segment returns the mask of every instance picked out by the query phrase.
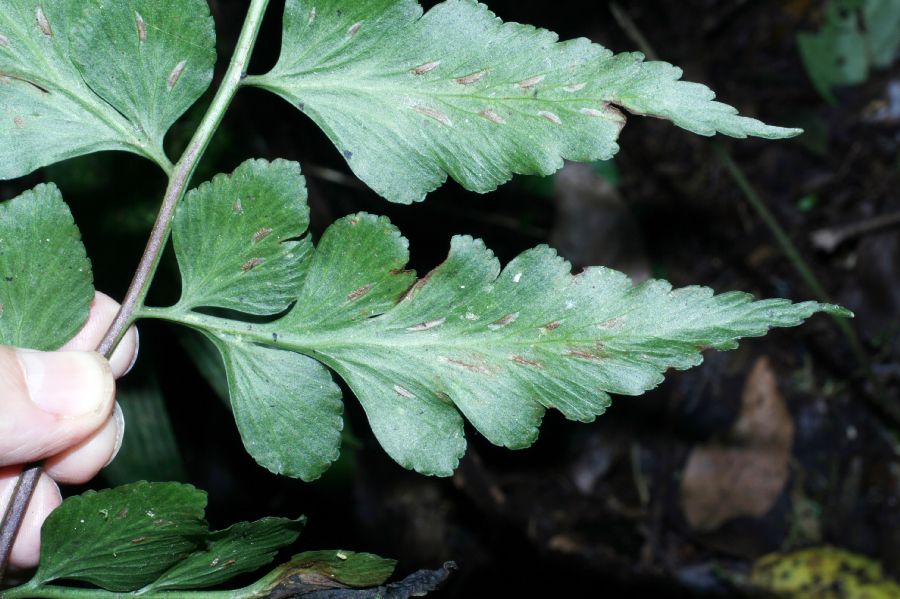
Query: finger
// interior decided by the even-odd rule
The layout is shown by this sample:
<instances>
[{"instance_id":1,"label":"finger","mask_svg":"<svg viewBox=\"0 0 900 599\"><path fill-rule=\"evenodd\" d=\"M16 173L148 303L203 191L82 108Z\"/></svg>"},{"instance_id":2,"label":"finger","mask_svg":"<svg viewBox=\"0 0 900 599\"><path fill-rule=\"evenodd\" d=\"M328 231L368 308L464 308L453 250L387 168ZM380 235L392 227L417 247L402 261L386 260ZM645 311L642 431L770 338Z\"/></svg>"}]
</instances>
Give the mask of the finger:
<instances>
[{"instance_id":1,"label":"finger","mask_svg":"<svg viewBox=\"0 0 900 599\"><path fill-rule=\"evenodd\" d=\"M39 479L18 535L12 549L10 562L13 567L20 568L33 568L39 562L40 542L40 530L44 521L51 512L61 504L61 497L59 489L54 481L48 475L42 475ZM21 471L19 467L0 468L0 513L4 513L12 495L17 478Z\"/></svg>"},{"instance_id":2,"label":"finger","mask_svg":"<svg viewBox=\"0 0 900 599\"><path fill-rule=\"evenodd\" d=\"M50 457L83 441L100 429L109 418L113 409L115 385L109 363L98 354L90 352L39 352L0 346L0 458L0 467L31 462Z\"/></svg>"},{"instance_id":3,"label":"finger","mask_svg":"<svg viewBox=\"0 0 900 599\"><path fill-rule=\"evenodd\" d=\"M50 458L45 465L45 473L59 483L74 484L86 483L97 475L100 470L112 462L121 447L125 426L124 414L117 403L112 415L101 429L80 443Z\"/></svg>"},{"instance_id":4,"label":"finger","mask_svg":"<svg viewBox=\"0 0 900 599\"><path fill-rule=\"evenodd\" d=\"M101 292L97 292L92 304L88 320L80 332L64 346L62 350L95 351L117 315L120 306L118 302ZM110 360L111 367L116 378L121 377L129 371L135 362L138 350L139 340L137 329L132 326L125 335Z\"/></svg>"}]
</instances>

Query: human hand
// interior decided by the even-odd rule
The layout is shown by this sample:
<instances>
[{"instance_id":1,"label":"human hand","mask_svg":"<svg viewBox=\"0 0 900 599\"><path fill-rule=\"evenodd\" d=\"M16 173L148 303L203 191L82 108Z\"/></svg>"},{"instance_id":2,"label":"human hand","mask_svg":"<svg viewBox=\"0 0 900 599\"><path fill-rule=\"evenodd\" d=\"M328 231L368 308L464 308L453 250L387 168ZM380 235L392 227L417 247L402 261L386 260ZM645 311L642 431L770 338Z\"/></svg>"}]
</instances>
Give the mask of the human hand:
<instances>
[{"instance_id":1,"label":"human hand","mask_svg":"<svg viewBox=\"0 0 900 599\"><path fill-rule=\"evenodd\" d=\"M51 511L62 502L57 483L77 484L87 482L113 459L121 446L124 430L124 420L121 410L115 402L115 379L129 371L137 355L138 339L134 327L128 331L109 362L94 351L117 313L119 304L102 293L97 293L92 304L89 319L81 331L58 352L37 352L0 345L0 517L5 512L22 466L35 461L47 460L11 554L11 565L20 568L33 567L38 563L41 525Z\"/></svg>"}]
</instances>

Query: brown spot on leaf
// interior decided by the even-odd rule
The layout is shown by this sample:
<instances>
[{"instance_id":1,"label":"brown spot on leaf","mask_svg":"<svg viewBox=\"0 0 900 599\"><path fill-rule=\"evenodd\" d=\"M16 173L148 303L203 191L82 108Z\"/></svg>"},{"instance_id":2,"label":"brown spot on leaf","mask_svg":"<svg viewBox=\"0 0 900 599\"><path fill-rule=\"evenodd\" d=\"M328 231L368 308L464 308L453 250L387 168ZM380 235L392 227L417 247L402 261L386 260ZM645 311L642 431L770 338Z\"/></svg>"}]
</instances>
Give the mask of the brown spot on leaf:
<instances>
[{"instance_id":1,"label":"brown spot on leaf","mask_svg":"<svg viewBox=\"0 0 900 599\"><path fill-rule=\"evenodd\" d=\"M23 129L25 127L25 123L24 119L20 116L15 116L13 120L15 127L19 129Z\"/></svg>"},{"instance_id":2,"label":"brown spot on leaf","mask_svg":"<svg viewBox=\"0 0 900 599\"><path fill-rule=\"evenodd\" d=\"M360 21L355 23L349 27L347 32L350 37L354 37L359 31L362 25L362 21Z\"/></svg>"},{"instance_id":3,"label":"brown spot on leaf","mask_svg":"<svg viewBox=\"0 0 900 599\"><path fill-rule=\"evenodd\" d=\"M603 345L598 343L595 350L593 352L580 349L569 349L565 355L581 359L595 361L600 360L602 357Z\"/></svg>"},{"instance_id":4,"label":"brown spot on leaf","mask_svg":"<svg viewBox=\"0 0 900 599\"><path fill-rule=\"evenodd\" d=\"M42 6L37 6L35 12L36 20L39 27L42 32L45 36L52 37L53 35L53 31L51 25L44 12Z\"/></svg>"},{"instance_id":5,"label":"brown spot on leaf","mask_svg":"<svg viewBox=\"0 0 900 599\"><path fill-rule=\"evenodd\" d=\"M479 115L495 123L500 124L504 124L506 120L495 111L491 109L485 109L480 112Z\"/></svg>"},{"instance_id":6,"label":"brown spot on leaf","mask_svg":"<svg viewBox=\"0 0 900 599\"><path fill-rule=\"evenodd\" d=\"M146 24L143 18L139 13L135 12L135 17L136 25L140 42L143 43L147 40L147 31Z\"/></svg>"},{"instance_id":7,"label":"brown spot on leaf","mask_svg":"<svg viewBox=\"0 0 900 599\"><path fill-rule=\"evenodd\" d=\"M547 324L542 327L545 331L552 331L560 327L562 323L559 321L554 321Z\"/></svg>"},{"instance_id":8,"label":"brown spot on leaf","mask_svg":"<svg viewBox=\"0 0 900 599\"><path fill-rule=\"evenodd\" d=\"M253 238L253 242L257 243L269 236L272 233L273 229L268 227L263 227L254 233Z\"/></svg>"},{"instance_id":9,"label":"brown spot on leaf","mask_svg":"<svg viewBox=\"0 0 900 599\"><path fill-rule=\"evenodd\" d=\"M519 88L524 89L530 89L535 87L545 79L545 75L539 75L530 77L521 81L517 84Z\"/></svg>"},{"instance_id":10,"label":"brown spot on leaf","mask_svg":"<svg viewBox=\"0 0 900 599\"><path fill-rule=\"evenodd\" d=\"M167 79L167 87L170 92L177 83L184 71L186 66L186 61L182 59L174 68L169 75Z\"/></svg>"},{"instance_id":11,"label":"brown spot on leaf","mask_svg":"<svg viewBox=\"0 0 900 599\"><path fill-rule=\"evenodd\" d=\"M354 301L359 299L363 297L369 293L373 286L372 284L368 284L359 288L347 295L347 301Z\"/></svg>"},{"instance_id":12,"label":"brown spot on leaf","mask_svg":"<svg viewBox=\"0 0 900 599\"><path fill-rule=\"evenodd\" d=\"M618 328L625 319L622 317L616 317L604 322L597 325L599 329L608 330Z\"/></svg>"},{"instance_id":13,"label":"brown spot on leaf","mask_svg":"<svg viewBox=\"0 0 900 599\"><path fill-rule=\"evenodd\" d=\"M412 332L417 332L426 331L439 326L445 323L447 318L443 317L441 318L435 319L424 322L408 328L405 330Z\"/></svg>"},{"instance_id":14,"label":"brown spot on leaf","mask_svg":"<svg viewBox=\"0 0 900 599\"><path fill-rule=\"evenodd\" d=\"M487 74L487 70L482 70L477 72L476 72L456 79L456 82L462 85L470 85L478 82Z\"/></svg>"},{"instance_id":15,"label":"brown spot on leaf","mask_svg":"<svg viewBox=\"0 0 900 599\"><path fill-rule=\"evenodd\" d=\"M237 563L235 559L230 559L224 563L224 567L229 567Z\"/></svg>"},{"instance_id":16,"label":"brown spot on leaf","mask_svg":"<svg viewBox=\"0 0 900 599\"><path fill-rule=\"evenodd\" d=\"M4 47L8 47L9 45L9 39L5 36L1 34L0 35L0 46Z\"/></svg>"},{"instance_id":17,"label":"brown spot on leaf","mask_svg":"<svg viewBox=\"0 0 900 599\"><path fill-rule=\"evenodd\" d=\"M420 105L411 107L416 111L437 121L447 126L452 126L452 122L448 115L437 109Z\"/></svg>"},{"instance_id":18,"label":"brown spot on leaf","mask_svg":"<svg viewBox=\"0 0 900 599\"><path fill-rule=\"evenodd\" d=\"M127 517L129 513L129 511L128 507L124 507L116 514L116 518L121 519L123 519Z\"/></svg>"},{"instance_id":19,"label":"brown spot on leaf","mask_svg":"<svg viewBox=\"0 0 900 599\"><path fill-rule=\"evenodd\" d=\"M545 111L539 111L538 115L547 120L557 125L562 123L561 118L553 112Z\"/></svg>"},{"instance_id":20,"label":"brown spot on leaf","mask_svg":"<svg viewBox=\"0 0 900 599\"><path fill-rule=\"evenodd\" d=\"M539 369L544 369L543 365L539 362L527 359L522 356L516 355L511 357L512 361L518 364L533 367Z\"/></svg>"},{"instance_id":21,"label":"brown spot on leaf","mask_svg":"<svg viewBox=\"0 0 900 599\"><path fill-rule=\"evenodd\" d=\"M410 73L417 76L423 75L433 70L439 66L441 61L431 61L418 66L410 70Z\"/></svg>"},{"instance_id":22,"label":"brown spot on leaf","mask_svg":"<svg viewBox=\"0 0 900 599\"><path fill-rule=\"evenodd\" d=\"M393 387L394 391L400 396L407 399L414 399L417 397L413 393L403 387L395 384Z\"/></svg>"},{"instance_id":23,"label":"brown spot on leaf","mask_svg":"<svg viewBox=\"0 0 900 599\"><path fill-rule=\"evenodd\" d=\"M498 330L516 321L520 313L516 312L516 313L509 314L499 319L488 325L489 330Z\"/></svg>"},{"instance_id":24,"label":"brown spot on leaf","mask_svg":"<svg viewBox=\"0 0 900 599\"><path fill-rule=\"evenodd\" d=\"M413 299L416 294L424 287L443 264L435 268L413 284L403 295L399 301L402 302Z\"/></svg>"},{"instance_id":25,"label":"brown spot on leaf","mask_svg":"<svg viewBox=\"0 0 900 599\"><path fill-rule=\"evenodd\" d=\"M245 262L241 267L242 272L248 272L260 265L265 261L259 257L255 257Z\"/></svg>"},{"instance_id":26,"label":"brown spot on leaf","mask_svg":"<svg viewBox=\"0 0 900 599\"><path fill-rule=\"evenodd\" d=\"M468 363L458 359L450 358L446 358L446 361L450 364L463 368L467 370L481 374L492 374L492 371L488 368L482 365Z\"/></svg>"},{"instance_id":27,"label":"brown spot on leaf","mask_svg":"<svg viewBox=\"0 0 900 599\"><path fill-rule=\"evenodd\" d=\"M603 103L602 108L606 117L616 122L620 131L624 128L627 122L627 116L617 107L609 103Z\"/></svg>"}]
</instances>

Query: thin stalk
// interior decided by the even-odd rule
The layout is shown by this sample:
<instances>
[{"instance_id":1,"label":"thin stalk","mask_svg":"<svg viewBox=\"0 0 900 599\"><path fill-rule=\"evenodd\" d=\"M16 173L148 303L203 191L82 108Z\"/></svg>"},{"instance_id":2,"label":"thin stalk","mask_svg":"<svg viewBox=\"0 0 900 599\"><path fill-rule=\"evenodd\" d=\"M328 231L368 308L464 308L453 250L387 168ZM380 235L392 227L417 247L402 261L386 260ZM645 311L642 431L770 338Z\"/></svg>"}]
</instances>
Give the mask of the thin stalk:
<instances>
[{"instance_id":1,"label":"thin stalk","mask_svg":"<svg viewBox=\"0 0 900 599\"><path fill-rule=\"evenodd\" d=\"M120 309L97 349L98 353L110 358L115 349L136 318L135 313L143 304L170 234L176 208L184 196L198 164L246 75L246 71L269 0L252 0L231 61L213 101L179 162L170 171L169 181L158 216L152 230L146 247ZM27 466L17 481L15 489L0 529L0 583L5 573L13 544L42 471L41 463Z\"/></svg>"},{"instance_id":2,"label":"thin stalk","mask_svg":"<svg viewBox=\"0 0 900 599\"><path fill-rule=\"evenodd\" d=\"M106 355L115 347L135 320L135 310L143 304L170 234L175 211L185 193L198 164L223 118L246 73L246 68L253 50L268 0L252 0L231 62L218 91L180 161L176 165L165 194L161 208L131 285L128 290L116 318L99 346L98 351Z\"/></svg>"},{"instance_id":3,"label":"thin stalk","mask_svg":"<svg viewBox=\"0 0 900 599\"><path fill-rule=\"evenodd\" d=\"M776 242L802 280L819 301L833 303L829 293L820 282L777 219L768 208L738 165L725 149L718 142L714 147L716 154L749 203L774 237ZM847 339L851 349L860 366L868 365L868 359L862 345L854 331L845 318L834 316L834 320Z\"/></svg>"},{"instance_id":4,"label":"thin stalk","mask_svg":"<svg viewBox=\"0 0 900 599\"><path fill-rule=\"evenodd\" d=\"M98 589L89 589L49 585L32 587L28 584L0 593L0 598L6 599L124 599L137 596L143 599L250 599L258 597L264 597L267 593L267 589L258 588L254 585L241 589L216 591L202 590L180 591L152 591L140 594L115 592Z\"/></svg>"},{"instance_id":5,"label":"thin stalk","mask_svg":"<svg viewBox=\"0 0 900 599\"><path fill-rule=\"evenodd\" d=\"M758 216L768 228L778 245L804 283L819 301L833 303L830 295L809 266L777 219L750 183L743 171L721 144L716 143L713 148L719 159ZM845 339L861 371L876 387L873 394L868 396L876 408L891 419L896 425L900 425L900 407L884 399L883 391L873 375L869 358L855 329L845 318L833 316L833 320Z\"/></svg>"}]
</instances>

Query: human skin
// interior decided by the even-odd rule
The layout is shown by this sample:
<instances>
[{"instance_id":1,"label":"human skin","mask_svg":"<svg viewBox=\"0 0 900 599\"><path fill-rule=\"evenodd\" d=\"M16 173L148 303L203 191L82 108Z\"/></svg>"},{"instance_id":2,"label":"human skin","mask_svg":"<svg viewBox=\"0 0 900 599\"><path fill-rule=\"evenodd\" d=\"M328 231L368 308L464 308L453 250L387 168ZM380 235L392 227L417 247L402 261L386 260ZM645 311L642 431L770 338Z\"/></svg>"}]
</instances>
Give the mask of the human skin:
<instances>
[{"instance_id":1,"label":"human skin","mask_svg":"<svg viewBox=\"0 0 900 599\"><path fill-rule=\"evenodd\" d=\"M138 337L135 328L130 329L109 361L93 351L118 312L119 304L102 293L97 293L92 304L89 319L80 332L58 352L37 352L0 345L0 514L4 513L17 478L24 464L45 460L44 468L11 554L11 565L15 568L29 568L37 565L40 548L40 528L44 520L62 502L58 484L78 484L87 482L112 460L120 448L124 432L124 420L121 410L115 402L115 380L128 372L135 361L138 347Z\"/></svg>"}]
</instances>

